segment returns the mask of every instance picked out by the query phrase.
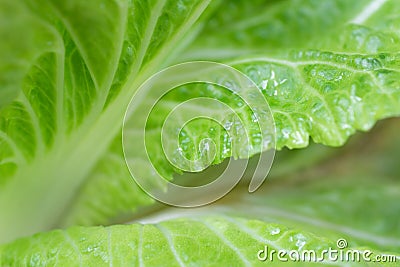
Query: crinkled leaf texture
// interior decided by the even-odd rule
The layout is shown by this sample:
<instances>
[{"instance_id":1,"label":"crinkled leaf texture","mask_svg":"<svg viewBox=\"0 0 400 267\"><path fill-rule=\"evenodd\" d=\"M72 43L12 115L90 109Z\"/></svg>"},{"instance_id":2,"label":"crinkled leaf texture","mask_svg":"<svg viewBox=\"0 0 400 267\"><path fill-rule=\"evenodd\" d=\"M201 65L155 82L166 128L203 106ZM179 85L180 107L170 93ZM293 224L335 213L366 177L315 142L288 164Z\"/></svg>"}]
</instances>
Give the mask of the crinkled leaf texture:
<instances>
[{"instance_id":1,"label":"crinkled leaf texture","mask_svg":"<svg viewBox=\"0 0 400 267\"><path fill-rule=\"evenodd\" d=\"M380 119L400 114L399 40L398 18L399 4L395 1L336 1L278 1L267 5L262 1L256 1L250 6L247 1L221 2L222 8L214 12L207 21L201 20L193 30L202 29L192 42L174 61L179 62L187 60L218 60L231 65L243 72L256 82L271 106L277 129L277 147L302 148L309 144L310 137L316 142L332 146L342 146L348 138L358 130L367 131ZM124 160L121 153L110 162L108 153L95 169L107 167L110 172L122 173L116 179L110 180L107 176L91 175L69 210L63 225L111 223L130 212L138 200L124 186L128 174L124 166ZM184 86L169 95L153 117L155 132L159 133L164 118L173 107L190 97L203 96L212 97L228 104L242 115L247 124L251 125L249 112L241 110L239 101L223 93L220 88L207 86L197 87ZM217 164L227 157L239 155L229 148L234 139L227 142L229 133L217 130L211 133L214 127L208 120L187 129L187 133L180 145L188 159L196 157L199 142L205 134L215 142L220 149L213 163ZM170 179L177 170L168 163L162 152L159 136L155 134L153 145L150 150L160 172ZM259 142L256 131L251 141L255 145L250 153L259 151ZM119 137L109 151L122 150ZM113 188L112 192L124 192L123 194L111 193L107 188ZM227 117L226 124L234 124ZM193 105L192 110L202 109ZM233 127L232 131L242 131Z\"/></svg>"},{"instance_id":2,"label":"crinkled leaf texture","mask_svg":"<svg viewBox=\"0 0 400 267\"><path fill-rule=\"evenodd\" d=\"M122 155L120 131L123 114L132 95L144 80L167 64L189 60L216 60L232 65L254 80L270 104L277 126L277 149L308 147L309 139L330 146L340 146L358 130L367 131L380 119L400 114L400 59L399 46L400 4L398 0L350 1L345 0L263 1L218 1L207 10L208 1L142 1L136 0L116 1L14 1L0 0L0 7L0 168L0 242L10 241L16 238L59 226L109 224L132 215L136 209L153 202L131 180ZM0 264L17 266L123 264L171 265L194 264L211 259L218 265L257 265L256 252L269 242L272 247L299 248L299 243L319 250L334 243L342 234L355 242L354 247L369 246L375 251L399 251L398 206L398 181L382 179L379 170L363 190L354 190L355 184L339 186L334 175L323 185L315 184L296 193L297 185L306 182L282 183L280 194L265 192L269 197L250 198L219 213L227 213L222 217L215 217L212 210L206 210L207 216L176 220L145 226L79 227L41 234L0 247ZM224 95L217 87L200 87L195 91L182 87L160 104L160 111L166 111L183 99L201 94L222 100L235 106L239 100ZM185 153L189 158L196 156L197 141L213 126L205 122L187 129ZM158 152L162 144L156 139L152 148L154 160L159 163L158 168L170 178L176 172ZM221 149L213 164L219 163L228 157L237 156L233 150ZM219 147L230 147L224 133L211 136ZM164 113L151 117L155 131L160 128ZM367 222L372 218L382 218L385 222L377 221L374 228ZM259 218L267 222L240 219L236 216ZM338 205L338 199L346 198L349 205ZM321 230L320 238L310 233L316 228ZM372 209L359 211L368 202ZM242 110L243 117L252 117L248 111ZM193 239L200 231L205 233L197 239ZM256 133L251 142L258 144ZM374 193L368 196L362 193L367 190ZM360 174L349 173L349 179ZM270 221L284 222L288 227ZM273 208L264 208L269 202ZM273 229L280 229L276 236Z\"/></svg>"}]
</instances>

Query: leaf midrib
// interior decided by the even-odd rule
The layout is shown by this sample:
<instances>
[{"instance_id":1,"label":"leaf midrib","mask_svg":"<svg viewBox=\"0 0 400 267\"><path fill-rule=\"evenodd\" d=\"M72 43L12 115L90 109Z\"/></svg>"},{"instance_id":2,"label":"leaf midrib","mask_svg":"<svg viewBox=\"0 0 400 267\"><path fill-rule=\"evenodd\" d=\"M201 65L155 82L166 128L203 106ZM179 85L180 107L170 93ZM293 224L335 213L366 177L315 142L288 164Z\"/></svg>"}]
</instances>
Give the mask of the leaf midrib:
<instances>
[{"instance_id":1,"label":"leaf midrib","mask_svg":"<svg viewBox=\"0 0 400 267\"><path fill-rule=\"evenodd\" d=\"M16 237L28 235L36 232L50 229L56 226L55 221L63 212L58 208L65 206L70 200L71 193L65 196L66 189L71 188L70 192L76 192L91 169L104 153L122 125L122 118L130 100L126 95L132 96L135 91L150 75L160 68L163 58L167 56L167 51L171 51L176 43L181 39L202 13L211 1L205 0L195 6L194 10L171 38L158 52L152 60L145 65L138 76L131 76L117 97L99 117L92 123L86 119L86 123L74 132L68 140L64 140L61 146L54 149L38 161L34 162L25 168L7 184L0 196L0 209L7 220L0 221L0 229L8 231L0 234L2 238L1 242L10 240ZM42 177L41 184L30 177ZM52 196L40 194L39 192L47 192ZM32 223L27 226L26 222L28 218ZM81 159L87 159L86 163L81 161ZM21 203L27 204L21 207ZM15 201L10 203L11 198ZM88 114L88 118L93 117ZM15 192L20 192L16 196ZM78 168L75 166L83 166Z\"/></svg>"}]
</instances>

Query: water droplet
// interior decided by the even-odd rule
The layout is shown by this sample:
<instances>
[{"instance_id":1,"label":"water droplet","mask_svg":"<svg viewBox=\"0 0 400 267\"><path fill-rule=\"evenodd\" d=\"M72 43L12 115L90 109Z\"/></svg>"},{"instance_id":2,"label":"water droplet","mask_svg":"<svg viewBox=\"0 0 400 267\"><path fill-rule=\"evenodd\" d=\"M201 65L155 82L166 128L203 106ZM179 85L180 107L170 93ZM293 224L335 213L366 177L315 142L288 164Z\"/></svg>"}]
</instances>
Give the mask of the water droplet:
<instances>
[{"instance_id":1,"label":"water droplet","mask_svg":"<svg viewBox=\"0 0 400 267\"><path fill-rule=\"evenodd\" d=\"M233 124L233 122L231 121L226 121L224 125L224 128L229 131L231 128Z\"/></svg>"},{"instance_id":2,"label":"water droplet","mask_svg":"<svg viewBox=\"0 0 400 267\"><path fill-rule=\"evenodd\" d=\"M285 138L289 138L290 130L291 129L285 128L283 130L282 128L282 133L284 137Z\"/></svg>"},{"instance_id":3,"label":"water droplet","mask_svg":"<svg viewBox=\"0 0 400 267\"><path fill-rule=\"evenodd\" d=\"M280 233L280 229L279 228L275 228L270 231L271 235L276 235Z\"/></svg>"},{"instance_id":4,"label":"water droplet","mask_svg":"<svg viewBox=\"0 0 400 267\"><path fill-rule=\"evenodd\" d=\"M379 60L372 58L365 58L359 57L354 60L355 64L364 69L370 70L373 69L380 68L381 66L381 64Z\"/></svg>"},{"instance_id":5,"label":"water droplet","mask_svg":"<svg viewBox=\"0 0 400 267\"><path fill-rule=\"evenodd\" d=\"M253 113L252 115L251 113L252 122L258 122L258 117Z\"/></svg>"},{"instance_id":6,"label":"water droplet","mask_svg":"<svg viewBox=\"0 0 400 267\"><path fill-rule=\"evenodd\" d=\"M266 139L264 139L263 144L263 148L266 149L271 147L271 144L273 144L272 139L272 137L268 135Z\"/></svg>"},{"instance_id":7,"label":"water droplet","mask_svg":"<svg viewBox=\"0 0 400 267\"><path fill-rule=\"evenodd\" d=\"M265 90L266 89L268 84L268 80L263 80L261 83L262 90L263 88Z\"/></svg>"},{"instance_id":8,"label":"water droplet","mask_svg":"<svg viewBox=\"0 0 400 267\"><path fill-rule=\"evenodd\" d=\"M269 78L274 79L275 79L275 73L272 69L271 72L271 77Z\"/></svg>"},{"instance_id":9,"label":"water droplet","mask_svg":"<svg viewBox=\"0 0 400 267\"><path fill-rule=\"evenodd\" d=\"M296 245L299 249L300 251L306 243L306 242L302 240L298 240L296 243Z\"/></svg>"},{"instance_id":10,"label":"water droplet","mask_svg":"<svg viewBox=\"0 0 400 267\"><path fill-rule=\"evenodd\" d=\"M306 237L302 234L296 234L294 237L296 241L296 245L300 251L306 243Z\"/></svg>"},{"instance_id":11,"label":"water droplet","mask_svg":"<svg viewBox=\"0 0 400 267\"><path fill-rule=\"evenodd\" d=\"M55 256L57 254L58 250L57 248L52 248L49 253L51 256Z\"/></svg>"},{"instance_id":12,"label":"water droplet","mask_svg":"<svg viewBox=\"0 0 400 267\"><path fill-rule=\"evenodd\" d=\"M202 146L203 151L207 152L211 149L210 148L209 142L205 141L203 143L203 148Z\"/></svg>"}]
</instances>

